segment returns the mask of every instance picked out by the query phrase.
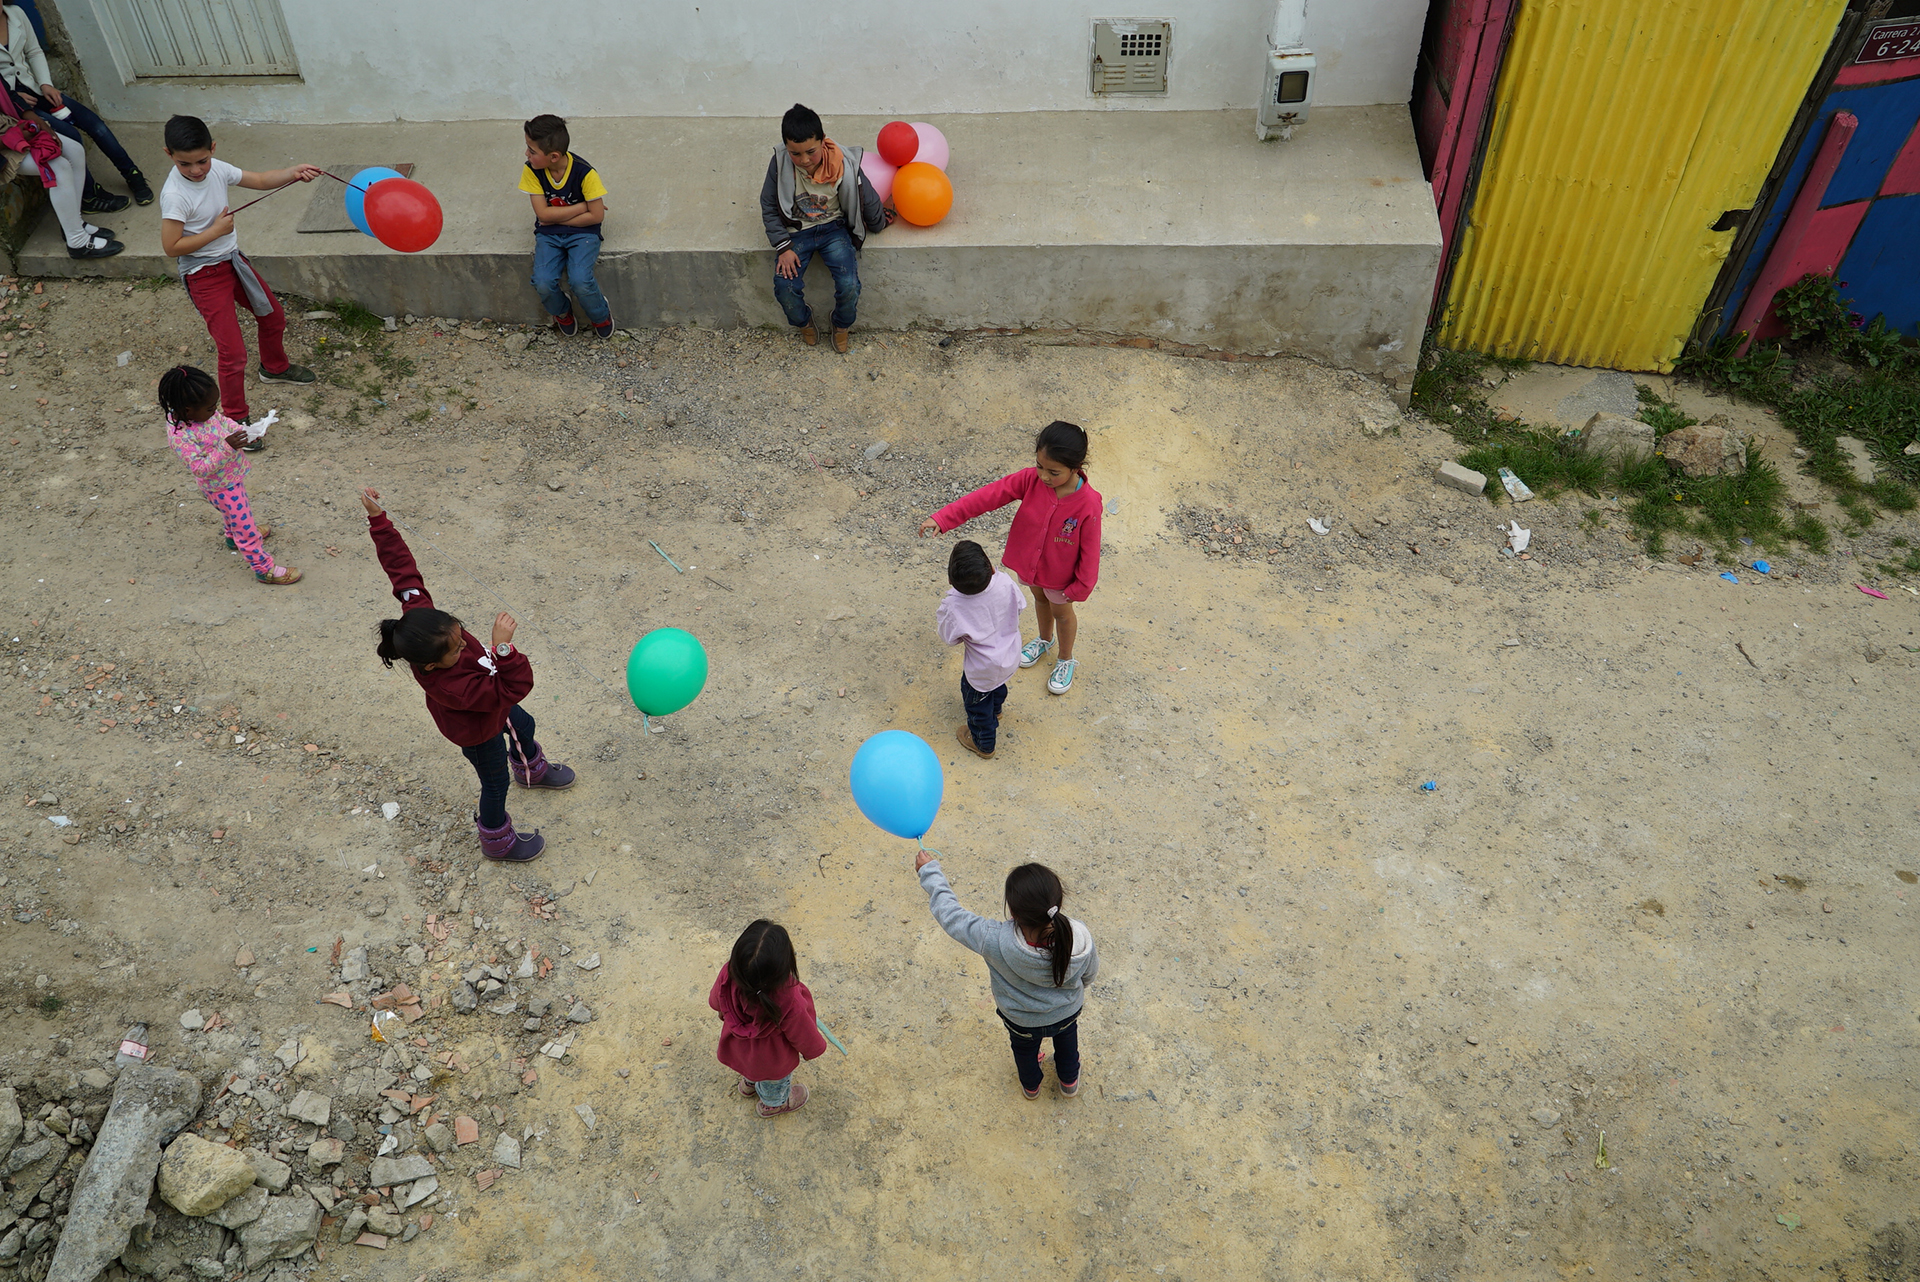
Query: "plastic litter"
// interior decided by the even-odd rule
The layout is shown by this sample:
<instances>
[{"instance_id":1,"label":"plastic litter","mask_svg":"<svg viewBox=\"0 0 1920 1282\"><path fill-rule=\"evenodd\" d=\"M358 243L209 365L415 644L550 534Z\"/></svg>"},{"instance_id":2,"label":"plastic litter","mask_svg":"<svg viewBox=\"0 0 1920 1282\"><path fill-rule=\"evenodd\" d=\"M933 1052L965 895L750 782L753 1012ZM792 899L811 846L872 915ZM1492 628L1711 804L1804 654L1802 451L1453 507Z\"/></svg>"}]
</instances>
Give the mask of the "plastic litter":
<instances>
[{"instance_id":1,"label":"plastic litter","mask_svg":"<svg viewBox=\"0 0 1920 1282\"><path fill-rule=\"evenodd\" d=\"M136 1023L126 1031L115 1058L115 1065L121 1067L145 1063L151 1053L147 1044L148 1028L145 1023Z\"/></svg>"},{"instance_id":2,"label":"plastic litter","mask_svg":"<svg viewBox=\"0 0 1920 1282\"><path fill-rule=\"evenodd\" d=\"M1518 525L1517 521L1512 521L1507 531L1509 538L1509 544L1516 555L1526 550L1530 542L1531 530Z\"/></svg>"},{"instance_id":3,"label":"plastic litter","mask_svg":"<svg viewBox=\"0 0 1920 1282\"><path fill-rule=\"evenodd\" d=\"M1764 560L1757 560L1751 563L1751 568L1757 572L1763 574L1770 574L1770 563Z\"/></svg>"},{"instance_id":4,"label":"plastic litter","mask_svg":"<svg viewBox=\"0 0 1920 1282\"><path fill-rule=\"evenodd\" d=\"M819 1030L845 1057L848 1053L847 1049L818 1016L816 1016L816 1024Z\"/></svg>"},{"instance_id":5,"label":"plastic litter","mask_svg":"<svg viewBox=\"0 0 1920 1282\"><path fill-rule=\"evenodd\" d=\"M402 1016L396 1011L376 1011L371 1017L370 1034L372 1040L384 1044L389 1042L388 1033L394 1031Z\"/></svg>"},{"instance_id":6,"label":"plastic litter","mask_svg":"<svg viewBox=\"0 0 1920 1282\"><path fill-rule=\"evenodd\" d=\"M390 801L382 803L381 810L385 819L391 821L397 818L400 812L400 807L397 802Z\"/></svg>"},{"instance_id":7,"label":"plastic litter","mask_svg":"<svg viewBox=\"0 0 1920 1282\"><path fill-rule=\"evenodd\" d=\"M74 821L66 815L55 815L53 816L48 816L48 820L57 827L62 828L72 826Z\"/></svg>"},{"instance_id":8,"label":"plastic litter","mask_svg":"<svg viewBox=\"0 0 1920 1282\"><path fill-rule=\"evenodd\" d=\"M1498 475L1506 492L1516 503L1530 501L1535 495L1509 468L1503 467L1498 470Z\"/></svg>"},{"instance_id":9,"label":"plastic litter","mask_svg":"<svg viewBox=\"0 0 1920 1282\"><path fill-rule=\"evenodd\" d=\"M1420 785L1420 791L1431 793L1437 791L1437 781L1429 780Z\"/></svg>"},{"instance_id":10,"label":"plastic litter","mask_svg":"<svg viewBox=\"0 0 1920 1282\"><path fill-rule=\"evenodd\" d=\"M128 365L132 358L132 352L129 350L119 354L116 359L116 363L118 367L124 367Z\"/></svg>"},{"instance_id":11,"label":"plastic litter","mask_svg":"<svg viewBox=\"0 0 1920 1282\"><path fill-rule=\"evenodd\" d=\"M1865 586L1856 584L1858 590L1870 596L1883 600L1891 599L1886 594Z\"/></svg>"},{"instance_id":12,"label":"plastic litter","mask_svg":"<svg viewBox=\"0 0 1920 1282\"><path fill-rule=\"evenodd\" d=\"M1326 535L1330 533L1330 526L1318 518L1308 518L1308 524L1311 530L1318 535Z\"/></svg>"},{"instance_id":13,"label":"plastic litter","mask_svg":"<svg viewBox=\"0 0 1920 1282\"><path fill-rule=\"evenodd\" d=\"M1733 583L1738 584L1740 580L1737 575L1730 572L1723 572L1718 576L1723 580Z\"/></svg>"},{"instance_id":14,"label":"plastic litter","mask_svg":"<svg viewBox=\"0 0 1920 1282\"><path fill-rule=\"evenodd\" d=\"M249 442L261 439L269 427L278 422L278 409L273 409L264 417L244 427Z\"/></svg>"}]
</instances>

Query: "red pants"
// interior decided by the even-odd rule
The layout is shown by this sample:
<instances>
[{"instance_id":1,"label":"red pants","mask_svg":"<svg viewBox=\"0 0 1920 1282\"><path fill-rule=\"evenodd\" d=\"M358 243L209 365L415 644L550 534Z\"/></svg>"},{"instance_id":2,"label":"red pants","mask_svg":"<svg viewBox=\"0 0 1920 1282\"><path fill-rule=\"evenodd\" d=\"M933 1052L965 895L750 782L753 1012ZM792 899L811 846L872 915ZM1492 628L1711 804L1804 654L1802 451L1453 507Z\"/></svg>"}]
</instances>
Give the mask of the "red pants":
<instances>
[{"instance_id":1,"label":"red pants","mask_svg":"<svg viewBox=\"0 0 1920 1282\"><path fill-rule=\"evenodd\" d=\"M230 262L219 262L200 269L186 276L186 286L193 301L203 317L216 346L222 411L230 418L243 423L251 419L245 388L247 348L236 314L236 306L252 313L248 298ZM275 371L286 369L290 362L283 345L286 319L278 297L267 291L274 308L270 315L256 318L262 368Z\"/></svg>"}]
</instances>

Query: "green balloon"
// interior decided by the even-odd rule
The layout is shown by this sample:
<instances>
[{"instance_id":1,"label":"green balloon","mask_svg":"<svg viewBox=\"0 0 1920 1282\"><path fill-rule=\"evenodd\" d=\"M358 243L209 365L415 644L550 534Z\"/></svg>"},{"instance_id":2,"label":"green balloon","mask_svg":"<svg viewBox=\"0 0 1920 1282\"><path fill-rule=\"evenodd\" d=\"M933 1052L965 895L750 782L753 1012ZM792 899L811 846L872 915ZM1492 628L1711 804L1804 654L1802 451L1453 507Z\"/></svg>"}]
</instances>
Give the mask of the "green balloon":
<instances>
[{"instance_id":1,"label":"green balloon","mask_svg":"<svg viewBox=\"0 0 1920 1282\"><path fill-rule=\"evenodd\" d=\"M661 628L648 633L633 647L627 665L627 682L630 695L638 709L645 715L662 716L675 712L691 704L703 690L708 672L708 659L701 642L690 633L678 628Z\"/></svg>"}]
</instances>

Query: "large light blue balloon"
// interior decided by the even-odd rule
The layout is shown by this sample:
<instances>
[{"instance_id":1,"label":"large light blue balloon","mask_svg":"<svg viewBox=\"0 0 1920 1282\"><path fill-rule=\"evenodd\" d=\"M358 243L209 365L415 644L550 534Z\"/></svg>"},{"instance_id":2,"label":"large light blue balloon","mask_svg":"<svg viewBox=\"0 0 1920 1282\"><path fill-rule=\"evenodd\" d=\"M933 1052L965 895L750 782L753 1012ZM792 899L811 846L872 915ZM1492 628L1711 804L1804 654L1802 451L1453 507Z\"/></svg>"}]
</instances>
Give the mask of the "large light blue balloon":
<instances>
[{"instance_id":1,"label":"large light blue balloon","mask_svg":"<svg viewBox=\"0 0 1920 1282\"><path fill-rule=\"evenodd\" d=\"M943 796L943 772L934 751L921 737L903 730L885 730L870 737L857 750L848 773L852 795L861 812L878 827L894 835L917 840L931 829Z\"/></svg>"},{"instance_id":2,"label":"large light blue balloon","mask_svg":"<svg viewBox=\"0 0 1920 1282\"><path fill-rule=\"evenodd\" d=\"M370 167L355 174L346 186L344 198L346 211L354 225L365 235L374 235L364 213L366 188L383 179L404 177L392 168Z\"/></svg>"}]
</instances>

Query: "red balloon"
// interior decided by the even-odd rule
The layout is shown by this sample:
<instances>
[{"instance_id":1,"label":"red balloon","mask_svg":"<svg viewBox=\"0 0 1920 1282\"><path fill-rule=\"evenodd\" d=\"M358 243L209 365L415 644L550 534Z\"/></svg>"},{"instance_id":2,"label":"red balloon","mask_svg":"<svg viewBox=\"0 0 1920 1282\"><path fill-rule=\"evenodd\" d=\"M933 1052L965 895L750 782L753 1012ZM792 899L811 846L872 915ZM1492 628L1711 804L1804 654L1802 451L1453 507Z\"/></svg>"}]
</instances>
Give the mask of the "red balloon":
<instances>
[{"instance_id":1,"label":"red balloon","mask_svg":"<svg viewBox=\"0 0 1920 1282\"><path fill-rule=\"evenodd\" d=\"M374 183L367 189L364 206L366 220L375 237L388 247L401 252L413 253L426 249L436 241L443 225L442 211L434 195L420 183L404 178L387 178Z\"/></svg>"},{"instance_id":2,"label":"red balloon","mask_svg":"<svg viewBox=\"0 0 1920 1282\"><path fill-rule=\"evenodd\" d=\"M877 140L877 147L882 158L895 167L903 166L913 161L919 150L919 135L910 123L895 121L886 125L880 130Z\"/></svg>"}]
</instances>

